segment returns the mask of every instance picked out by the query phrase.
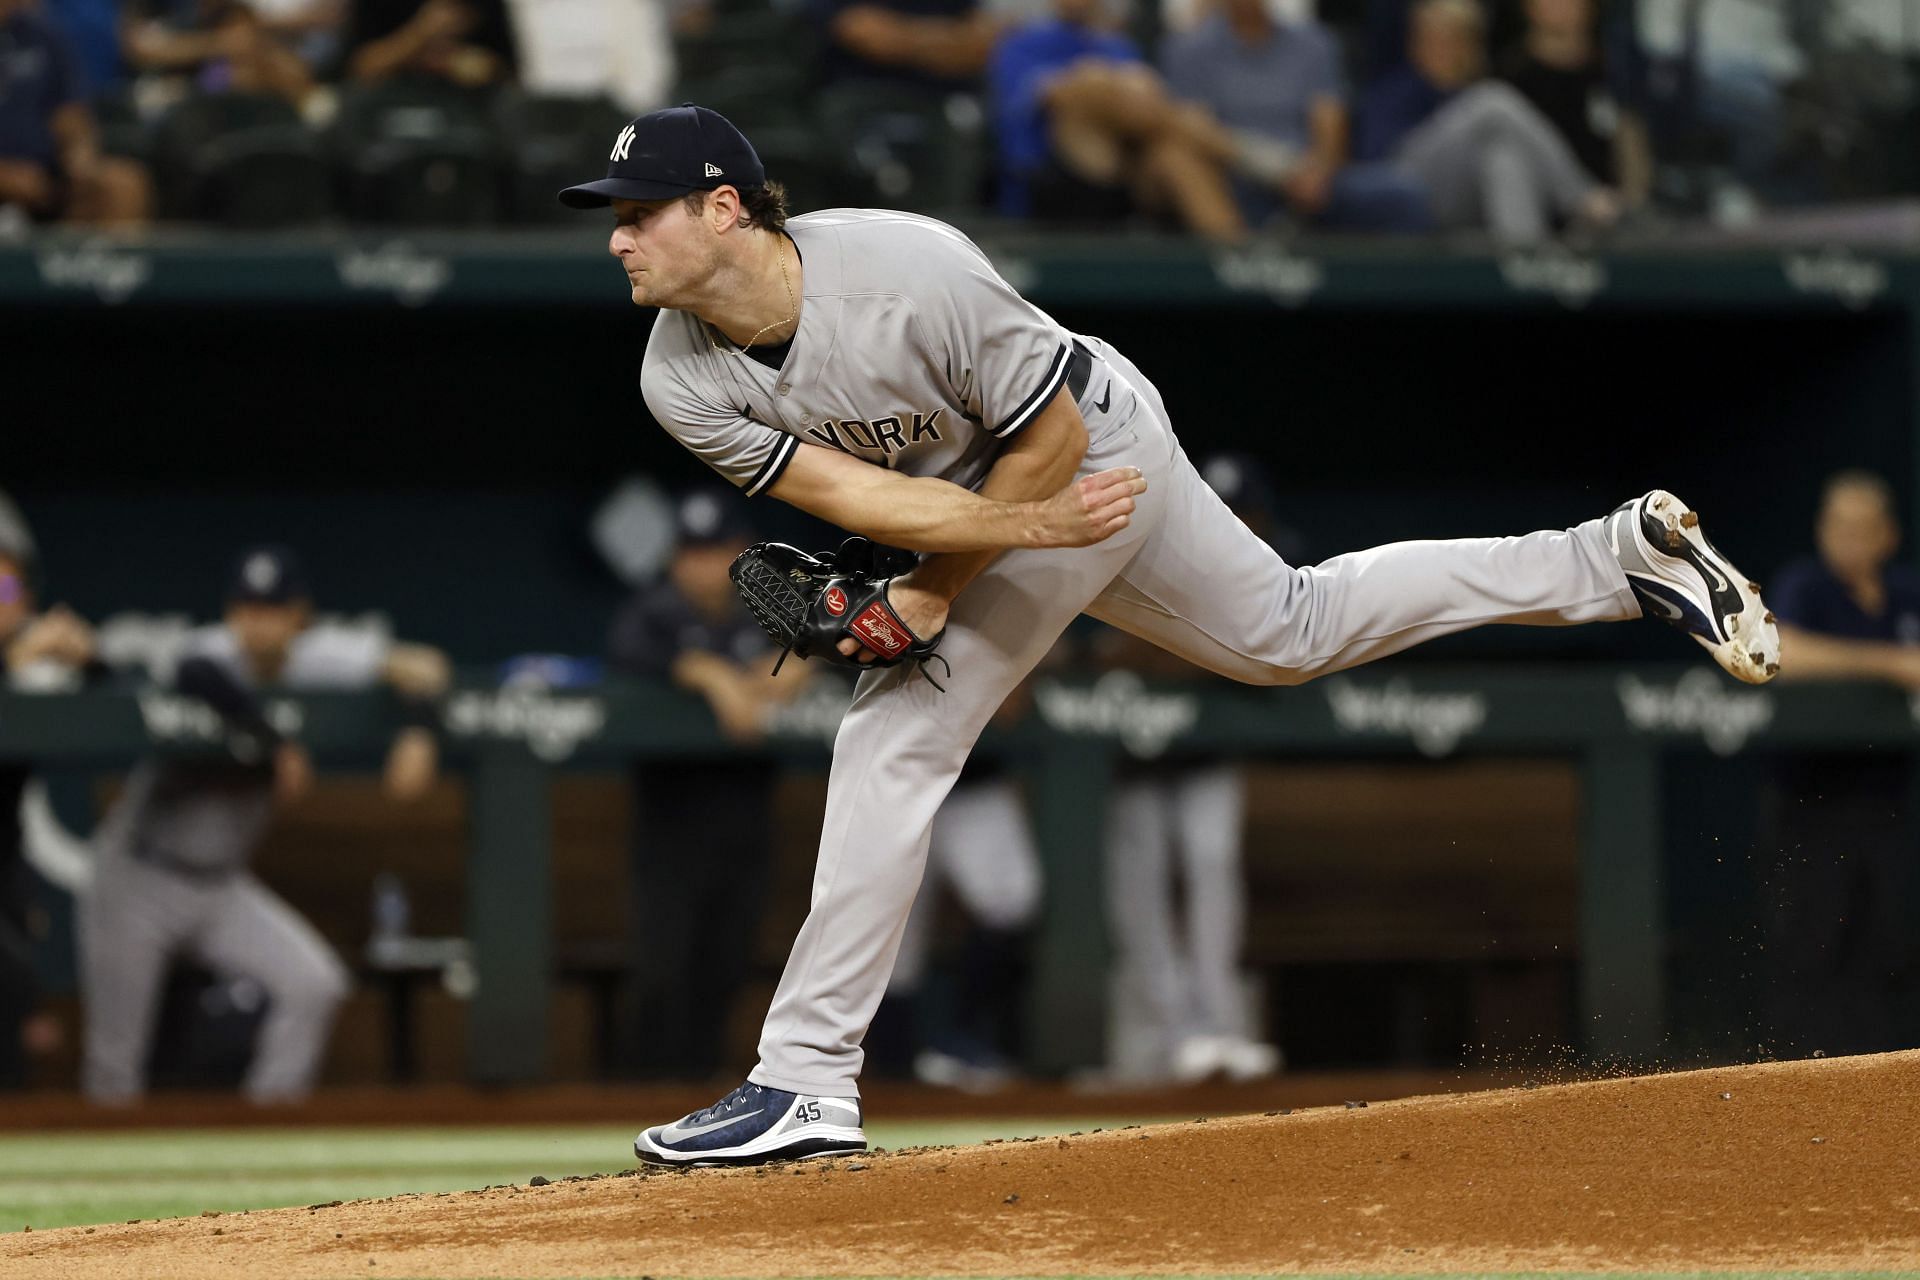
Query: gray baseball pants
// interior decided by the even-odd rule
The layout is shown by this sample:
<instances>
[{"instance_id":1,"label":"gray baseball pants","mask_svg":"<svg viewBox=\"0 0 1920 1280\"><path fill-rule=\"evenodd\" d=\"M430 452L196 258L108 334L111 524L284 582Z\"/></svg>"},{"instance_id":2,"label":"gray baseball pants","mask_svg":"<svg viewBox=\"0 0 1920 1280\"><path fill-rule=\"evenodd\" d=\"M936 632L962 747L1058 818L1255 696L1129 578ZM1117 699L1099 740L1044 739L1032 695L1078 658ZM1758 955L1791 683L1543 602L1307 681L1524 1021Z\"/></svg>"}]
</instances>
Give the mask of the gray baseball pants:
<instances>
[{"instance_id":1,"label":"gray baseball pants","mask_svg":"<svg viewBox=\"0 0 1920 1280\"><path fill-rule=\"evenodd\" d=\"M1405 138L1390 160L1394 167L1426 187L1436 220L1447 228L1484 228L1503 243L1534 244L1550 235L1553 216L1571 217L1597 185L1553 126L1521 93L1504 83L1483 82L1460 92Z\"/></svg>"},{"instance_id":2,"label":"gray baseball pants","mask_svg":"<svg viewBox=\"0 0 1920 1280\"><path fill-rule=\"evenodd\" d=\"M1596 518L1572 529L1513 537L1407 542L1351 553L1305 569L1290 566L1239 521L1199 475L1178 445L1159 394L1128 360L1097 339L1082 339L1099 357L1085 402L1113 376L1108 413L1089 416L1090 446L1080 473L1137 465L1150 483L1127 529L1086 549L1013 550L996 559L955 601L941 650L952 666L944 693L908 666L865 674L837 734L809 916L799 933L765 1021L753 1083L820 1096L856 1096L864 1033L883 994L924 869L931 824L979 734L1013 687L1033 668L1075 616L1083 611L1227 677L1257 685L1291 685L1392 654L1435 637L1490 623L1561 625L1637 618L1640 609Z\"/></svg>"},{"instance_id":3,"label":"gray baseball pants","mask_svg":"<svg viewBox=\"0 0 1920 1280\"><path fill-rule=\"evenodd\" d=\"M260 984L269 1003L243 1087L249 1100L261 1103L293 1101L309 1093L318 1073L337 1006L350 989L346 969L315 930L286 903L245 870L214 878L200 878L135 859L102 841L93 887L79 902L79 942L85 1025L82 1082L86 1096L99 1103L128 1103L142 1094L164 982L175 956L188 956L222 977L246 977Z\"/></svg>"}]
</instances>

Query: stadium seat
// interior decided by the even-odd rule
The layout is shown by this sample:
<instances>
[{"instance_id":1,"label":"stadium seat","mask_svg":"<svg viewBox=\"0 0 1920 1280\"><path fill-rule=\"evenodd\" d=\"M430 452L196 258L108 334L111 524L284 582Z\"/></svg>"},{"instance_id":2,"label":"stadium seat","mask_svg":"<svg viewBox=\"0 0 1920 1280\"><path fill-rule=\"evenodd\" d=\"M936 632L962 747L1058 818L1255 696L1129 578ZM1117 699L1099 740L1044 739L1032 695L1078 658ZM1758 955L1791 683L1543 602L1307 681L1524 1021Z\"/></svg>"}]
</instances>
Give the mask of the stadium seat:
<instances>
[{"instance_id":1,"label":"stadium seat","mask_svg":"<svg viewBox=\"0 0 1920 1280\"><path fill-rule=\"evenodd\" d=\"M680 98L718 111L757 142L756 130L804 125L807 118L808 74L798 62L760 66L739 65L700 77L682 75L677 92Z\"/></svg>"},{"instance_id":2,"label":"stadium seat","mask_svg":"<svg viewBox=\"0 0 1920 1280\"><path fill-rule=\"evenodd\" d=\"M129 92L118 91L93 97L88 104L94 118L102 153L145 161L150 157L152 141L150 128L141 118Z\"/></svg>"},{"instance_id":3,"label":"stadium seat","mask_svg":"<svg viewBox=\"0 0 1920 1280\"><path fill-rule=\"evenodd\" d=\"M331 205L327 169L319 147L291 104L277 97L229 93L190 97L174 105L156 125L150 146L163 216L237 227L280 227L315 221L327 215Z\"/></svg>"},{"instance_id":4,"label":"stadium seat","mask_svg":"<svg viewBox=\"0 0 1920 1280\"><path fill-rule=\"evenodd\" d=\"M605 166L609 144L629 117L627 112L604 96L568 97L504 90L495 103L494 117L509 166L507 201L509 216L516 222L566 221L573 216L555 197L562 187L599 175Z\"/></svg>"},{"instance_id":5,"label":"stadium seat","mask_svg":"<svg viewBox=\"0 0 1920 1280\"><path fill-rule=\"evenodd\" d=\"M347 213L357 221L415 226L471 226L497 223L504 208L501 153L493 133L492 95L424 81L400 80L369 86L355 86L343 92L332 140Z\"/></svg>"},{"instance_id":6,"label":"stadium seat","mask_svg":"<svg viewBox=\"0 0 1920 1280\"><path fill-rule=\"evenodd\" d=\"M676 64L682 82L698 82L730 70L750 68L760 72L783 67L812 66L816 34L810 25L774 11L732 13L703 33L678 37L675 42Z\"/></svg>"},{"instance_id":7,"label":"stadium seat","mask_svg":"<svg viewBox=\"0 0 1920 1280\"><path fill-rule=\"evenodd\" d=\"M984 121L977 100L963 95L940 97L887 85L848 83L829 87L818 94L817 107L821 137L834 153L847 157L866 188L857 201L936 214L977 208L983 179L985 150Z\"/></svg>"},{"instance_id":8,"label":"stadium seat","mask_svg":"<svg viewBox=\"0 0 1920 1280\"><path fill-rule=\"evenodd\" d=\"M756 130L752 139L769 178L780 183L787 190L789 211L795 214L851 204L858 189L858 180L839 165L813 132L803 127Z\"/></svg>"}]
</instances>

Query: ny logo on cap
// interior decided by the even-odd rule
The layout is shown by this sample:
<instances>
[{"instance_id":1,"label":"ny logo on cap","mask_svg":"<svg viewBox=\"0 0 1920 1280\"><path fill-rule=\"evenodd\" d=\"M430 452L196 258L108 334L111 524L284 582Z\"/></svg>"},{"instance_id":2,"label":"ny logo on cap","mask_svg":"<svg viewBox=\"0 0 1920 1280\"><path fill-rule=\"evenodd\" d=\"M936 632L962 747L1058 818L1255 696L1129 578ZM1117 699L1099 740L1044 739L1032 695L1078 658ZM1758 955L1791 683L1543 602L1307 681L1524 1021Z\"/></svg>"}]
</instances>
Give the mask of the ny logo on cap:
<instances>
[{"instance_id":1,"label":"ny logo on cap","mask_svg":"<svg viewBox=\"0 0 1920 1280\"><path fill-rule=\"evenodd\" d=\"M280 576L280 565L272 555L256 554L248 559L242 569L243 578L249 588L258 593L268 593L276 589Z\"/></svg>"},{"instance_id":2,"label":"ny logo on cap","mask_svg":"<svg viewBox=\"0 0 1920 1280\"><path fill-rule=\"evenodd\" d=\"M705 177L717 177L723 175L723 170L710 162L706 162L704 169Z\"/></svg>"},{"instance_id":3,"label":"ny logo on cap","mask_svg":"<svg viewBox=\"0 0 1920 1280\"><path fill-rule=\"evenodd\" d=\"M613 161L624 161L628 158L628 154L635 135L634 127L629 123L617 137L609 158Z\"/></svg>"}]
</instances>

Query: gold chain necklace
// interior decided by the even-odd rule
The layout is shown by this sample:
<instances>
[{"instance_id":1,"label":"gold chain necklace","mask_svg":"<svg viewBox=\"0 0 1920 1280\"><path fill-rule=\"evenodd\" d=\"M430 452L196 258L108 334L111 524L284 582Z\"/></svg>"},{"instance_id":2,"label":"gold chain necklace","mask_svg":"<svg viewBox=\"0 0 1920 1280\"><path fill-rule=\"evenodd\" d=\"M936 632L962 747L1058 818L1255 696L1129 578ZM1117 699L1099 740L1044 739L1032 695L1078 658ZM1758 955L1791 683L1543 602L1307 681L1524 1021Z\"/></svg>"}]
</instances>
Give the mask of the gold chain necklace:
<instances>
[{"instance_id":1,"label":"gold chain necklace","mask_svg":"<svg viewBox=\"0 0 1920 1280\"><path fill-rule=\"evenodd\" d=\"M784 319L773 322L761 327L746 343L740 345L736 350L735 354L744 354L767 331L794 321L797 316L797 303L792 292L789 274L785 264L784 242L777 247L783 282L790 305L789 315ZM720 349L709 334L710 345L716 350Z\"/></svg>"}]
</instances>

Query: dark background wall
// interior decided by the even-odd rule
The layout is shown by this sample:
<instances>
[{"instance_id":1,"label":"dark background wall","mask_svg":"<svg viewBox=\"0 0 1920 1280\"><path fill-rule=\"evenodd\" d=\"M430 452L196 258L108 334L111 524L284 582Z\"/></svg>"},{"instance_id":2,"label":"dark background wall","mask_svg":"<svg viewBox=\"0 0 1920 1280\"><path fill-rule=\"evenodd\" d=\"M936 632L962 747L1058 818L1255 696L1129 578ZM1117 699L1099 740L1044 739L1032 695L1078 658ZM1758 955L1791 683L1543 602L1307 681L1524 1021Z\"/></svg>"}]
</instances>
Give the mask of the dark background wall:
<instances>
[{"instance_id":1,"label":"dark background wall","mask_svg":"<svg viewBox=\"0 0 1920 1280\"><path fill-rule=\"evenodd\" d=\"M385 608L405 633L440 642L468 661L532 650L596 651L619 589L585 541L586 516L620 476L642 470L672 485L700 479L701 469L649 419L635 382L652 314L601 306L537 310L209 309L34 310L0 314L6 385L0 413L0 484L20 498L45 543L50 592L95 615L123 609L213 611L222 568L242 541L277 537L304 549L324 602L341 609ZM1910 496L1913 375L1904 320L1896 315L1573 312L1400 313L1126 308L1058 309L1061 321L1118 343L1161 385L1190 453L1231 446L1265 458L1309 560L1398 538L1510 532L1578 522L1656 484L1704 509L1750 571L1765 576L1804 549L1820 478L1844 464L1879 468ZM1436 656L1673 654L1667 637L1638 628L1555 633L1485 632L1437 646ZM757 506L773 534L800 536L777 502Z\"/></svg>"}]
</instances>

